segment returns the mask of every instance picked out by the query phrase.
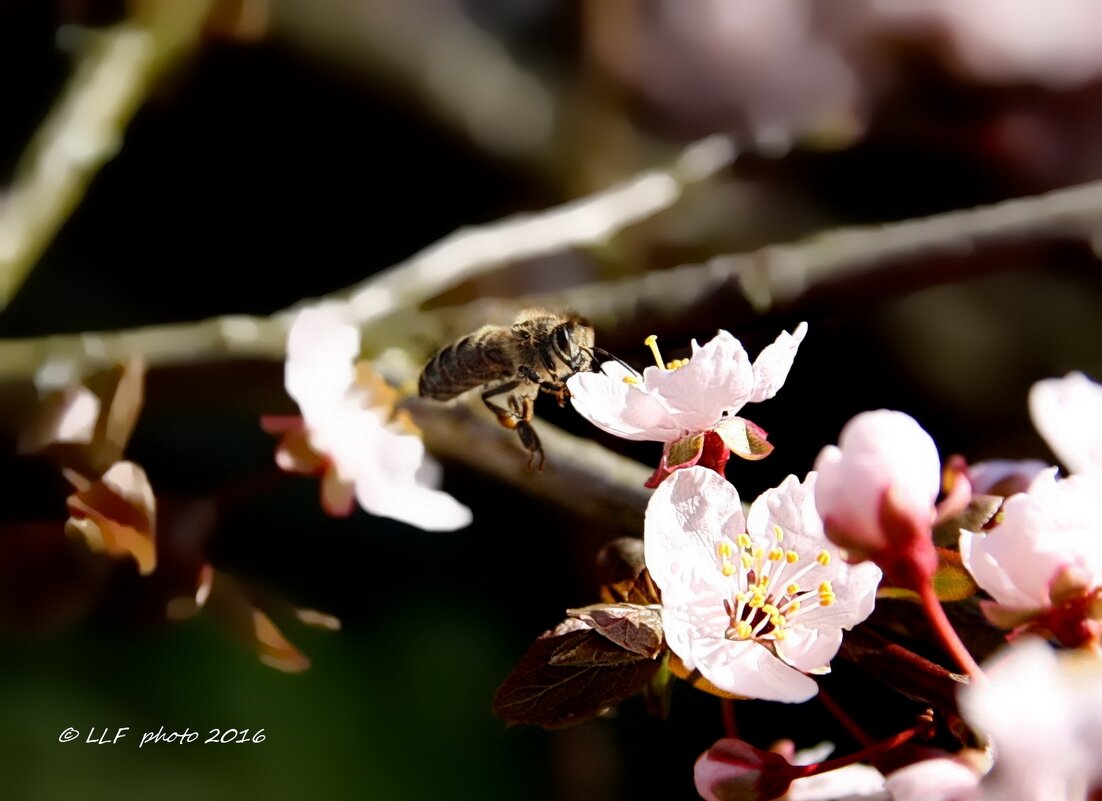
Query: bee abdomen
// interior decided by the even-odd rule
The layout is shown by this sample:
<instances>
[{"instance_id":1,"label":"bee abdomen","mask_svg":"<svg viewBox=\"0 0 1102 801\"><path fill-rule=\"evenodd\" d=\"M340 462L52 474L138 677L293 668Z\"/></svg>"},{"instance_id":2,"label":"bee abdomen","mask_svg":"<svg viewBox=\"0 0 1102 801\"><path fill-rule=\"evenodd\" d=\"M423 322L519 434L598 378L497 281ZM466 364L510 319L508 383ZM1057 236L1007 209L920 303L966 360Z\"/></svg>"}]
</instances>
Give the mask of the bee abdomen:
<instances>
[{"instance_id":1,"label":"bee abdomen","mask_svg":"<svg viewBox=\"0 0 1102 801\"><path fill-rule=\"evenodd\" d=\"M508 378L514 373L514 367L505 350L499 345L485 340L474 334L462 338L439 351L426 365L421 374L419 382L419 394L424 397L440 400L448 400L483 384Z\"/></svg>"}]
</instances>

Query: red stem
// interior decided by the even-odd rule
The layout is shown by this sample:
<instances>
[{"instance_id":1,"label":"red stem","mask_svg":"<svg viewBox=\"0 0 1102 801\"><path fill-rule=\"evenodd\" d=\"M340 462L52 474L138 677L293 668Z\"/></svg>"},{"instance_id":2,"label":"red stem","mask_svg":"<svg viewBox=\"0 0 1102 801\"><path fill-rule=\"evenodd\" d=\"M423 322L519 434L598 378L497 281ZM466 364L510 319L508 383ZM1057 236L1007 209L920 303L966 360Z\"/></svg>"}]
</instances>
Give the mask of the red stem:
<instances>
[{"instance_id":1,"label":"red stem","mask_svg":"<svg viewBox=\"0 0 1102 801\"><path fill-rule=\"evenodd\" d=\"M837 701L820 686L817 698L828 711L832 715L837 719L850 735L864 747L871 747L875 741L837 702Z\"/></svg>"},{"instance_id":2,"label":"red stem","mask_svg":"<svg viewBox=\"0 0 1102 801\"><path fill-rule=\"evenodd\" d=\"M984 680L983 671L970 654L952 626L936 594L931 580L917 582L917 590L925 613L931 624L936 635L947 651L970 678L976 681Z\"/></svg>"},{"instance_id":3,"label":"red stem","mask_svg":"<svg viewBox=\"0 0 1102 801\"><path fill-rule=\"evenodd\" d=\"M826 761L804 766L793 766L794 778L801 778L826 772L850 765L860 761L868 761L881 754L898 747L911 740L918 734L929 730L930 724L929 720L922 720L914 726L888 739L870 746L856 753Z\"/></svg>"},{"instance_id":4,"label":"red stem","mask_svg":"<svg viewBox=\"0 0 1102 801\"><path fill-rule=\"evenodd\" d=\"M738 730L735 713L735 705L733 699L721 699L724 728L726 737L734 739L738 739Z\"/></svg>"}]
</instances>

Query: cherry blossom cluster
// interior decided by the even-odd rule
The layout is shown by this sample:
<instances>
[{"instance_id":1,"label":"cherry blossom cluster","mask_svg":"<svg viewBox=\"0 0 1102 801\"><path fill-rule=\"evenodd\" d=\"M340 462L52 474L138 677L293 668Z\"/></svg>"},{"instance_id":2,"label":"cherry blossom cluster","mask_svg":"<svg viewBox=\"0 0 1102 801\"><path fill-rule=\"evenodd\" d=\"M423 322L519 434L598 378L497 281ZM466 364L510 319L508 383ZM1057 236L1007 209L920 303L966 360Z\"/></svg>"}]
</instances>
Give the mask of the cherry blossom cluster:
<instances>
[{"instance_id":1,"label":"cherry blossom cluster","mask_svg":"<svg viewBox=\"0 0 1102 801\"><path fill-rule=\"evenodd\" d=\"M970 679L957 695L958 710L987 750L965 749L917 759L885 776L869 766L853 765L929 733L930 719L858 755L807 765L780 748L766 752L733 737L723 738L696 763L696 788L705 799L830 798L1056 801L1095 798L1102 787L1102 553L1102 387L1079 374L1037 383L1030 394L1030 407L1036 427L1071 473L1035 462L941 463L934 440L912 417L887 409L859 414L844 427L837 445L826 446L804 479L791 476L744 507L738 491L724 476L730 454L757 459L771 451L765 431L737 415L746 404L769 399L782 387L807 328L801 324L793 334L784 333L752 363L739 341L725 331L701 347L694 341L690 358L665 362L650 337L657 364L639 373L616 361L603 364L601 372L574 376L568 384L575 409L601 429L627 439L661 441L663 450L645 520L645 564L660 596L661 624L675 675L704 679L697 685L724 697L804 702L818 693L815 676L828 672L845 633L872 613L878 589L917 600L944 650ZM937 587L953 563L962 565L972 588L966 595L1011 644L980 668L945 613ZM935 531L950 531L950 543L935 539Z\"/></svg>"}]
</instances>

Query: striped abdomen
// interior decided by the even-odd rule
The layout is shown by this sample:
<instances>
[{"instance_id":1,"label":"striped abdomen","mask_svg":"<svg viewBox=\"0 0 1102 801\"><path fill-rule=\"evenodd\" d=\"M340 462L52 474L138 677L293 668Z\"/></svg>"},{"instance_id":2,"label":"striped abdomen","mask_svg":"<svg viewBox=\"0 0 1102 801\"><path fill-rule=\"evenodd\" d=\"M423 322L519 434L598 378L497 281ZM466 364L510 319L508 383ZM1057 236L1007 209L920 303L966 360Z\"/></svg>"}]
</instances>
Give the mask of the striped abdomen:
<instances>
[{"instance_id":1,"label":"striped abdomen","mask_svg":"<svg viewBox=\"0 0 1102 801\"><path fill-rule=\"evenodd\" d=\"M419 384L420 396L440 400L448 400L481 385L509 378L514 375L516 367L512 358L511 337L509 330L494 326L482 329L460 339L439 351L426 365L421 374Z\"/></svg>"}]
</instances>

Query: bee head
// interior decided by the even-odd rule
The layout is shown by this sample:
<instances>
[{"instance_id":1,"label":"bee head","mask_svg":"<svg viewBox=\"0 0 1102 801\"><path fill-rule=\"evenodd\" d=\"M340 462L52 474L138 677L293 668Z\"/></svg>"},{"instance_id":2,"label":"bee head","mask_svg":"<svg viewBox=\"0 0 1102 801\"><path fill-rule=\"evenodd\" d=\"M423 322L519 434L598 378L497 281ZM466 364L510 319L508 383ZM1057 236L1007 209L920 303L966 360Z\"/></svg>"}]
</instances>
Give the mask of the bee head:
<instances>
[{"instance_id":1,"label":"bee head","mask_svg":"<svg viewBox=\"0 0 1102 801\"><path fill-rule=\"evenodd\" d=\"M592 349L594 341L594 331L585 319L577 316L571 316L555 327L551 333L551 346L556 356L575 373L588 368L592 360Z\"/></svg>"}]
</instances>

